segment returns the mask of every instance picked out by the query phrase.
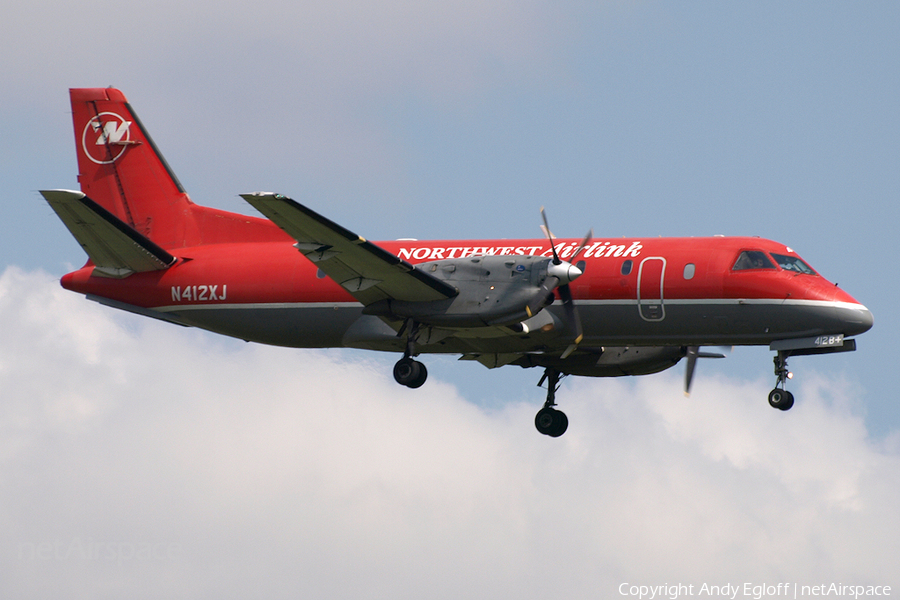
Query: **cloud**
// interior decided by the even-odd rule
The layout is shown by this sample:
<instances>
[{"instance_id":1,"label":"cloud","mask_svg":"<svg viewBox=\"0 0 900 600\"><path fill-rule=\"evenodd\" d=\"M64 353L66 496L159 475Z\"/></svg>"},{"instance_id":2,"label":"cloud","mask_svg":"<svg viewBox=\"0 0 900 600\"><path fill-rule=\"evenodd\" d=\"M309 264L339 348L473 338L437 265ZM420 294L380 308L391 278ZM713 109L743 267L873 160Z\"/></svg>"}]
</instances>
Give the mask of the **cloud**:
<instances>
[{"instance_id":1,"label":"cloud","mask_svg":"<svg viewBox=\"0 0 900 600\"><path fill-rule=\"evenodd\" d=\"M788 414L766 406L767 383L707 377L688 400L680 397L678 374L623 380L569 379L559 396L572 424L564 437L554 440L535 433L532 422L537 406L512 401L496 410L478 408L435 372L420 391L397 387L378 355L337 351L299 351L245 344L115 312L63 291L49 275L9 267L0 276L0 588L4 597L41 598L64 591L85 598L185 596L202 598L281 597L612 597L620 584L781 582L898 585L894 563L900 549L900 519L894 506L900 487L900 459L895 448L868 438L849 383L822 375L795 389L798 405Z\"/></svg>"}]
</instances>

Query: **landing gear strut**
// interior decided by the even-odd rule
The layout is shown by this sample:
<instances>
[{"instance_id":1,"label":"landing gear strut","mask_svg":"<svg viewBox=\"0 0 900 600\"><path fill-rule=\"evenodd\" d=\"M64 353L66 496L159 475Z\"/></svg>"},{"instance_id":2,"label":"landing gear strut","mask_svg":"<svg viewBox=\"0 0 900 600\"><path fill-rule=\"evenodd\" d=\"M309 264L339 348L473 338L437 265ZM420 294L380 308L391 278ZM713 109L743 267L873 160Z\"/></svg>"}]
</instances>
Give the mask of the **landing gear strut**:
<instances>
[{"instance_id":1,"label":"landing gear strut","mask_svg":"<svg viewBox=\"0 0 900 600\"><path fill-rule=\"evenodd\" d=\"M417 354L415 341L418 337L418 323L413 322L409 322L402 327L398 335L402 335L406 329L409 329L407 340L406 349L403 357L395 365L393 369L393 374L396 382L400 384L414 389L422 386L427 378L427 370L424 364L411 358Z\"/></svg>"},{"instance_id":2,"label":"landing gear strut","mask_svg":"<svg viewBox=\"0 0 900 600\"><path fill-rule=\"evenodd\" d=\"M535 425L538 431L543 434L552 437L559 437L567 430L568 424L568 419L565 413L554 408L556 406L555 399L555 392L559 389L560 372L551 368L547 368L538 385L541 386L546 379L548 386L547 398L543 407L537 414L535 418Z\"/></svg>"},{"instance_id":3,"label":"landing gear strut","mask_svg":"<svg viewBox=\"0 0 900 600\"><path fill-rule=\"evenodd\" d=\"M794 402L793 394L785 389L786 381L791 378L791 374L787 367L787 359L790 353L786 351L779 351L774 359L774 369L777 380L776 387L769 394L768 398L769 404L773 407L783 411L787 411L793 406Z\"/></svg>"}]
</instances>

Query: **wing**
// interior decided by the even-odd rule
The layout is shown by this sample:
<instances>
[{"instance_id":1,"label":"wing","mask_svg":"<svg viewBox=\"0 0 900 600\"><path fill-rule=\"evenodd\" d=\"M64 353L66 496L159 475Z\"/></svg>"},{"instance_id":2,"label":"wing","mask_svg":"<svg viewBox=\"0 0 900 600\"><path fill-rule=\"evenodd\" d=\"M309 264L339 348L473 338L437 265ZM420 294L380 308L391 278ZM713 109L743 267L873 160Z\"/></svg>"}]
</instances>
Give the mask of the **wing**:
<instances>
[{"instance_id":1,"label":"wing","mask_svg":"<svg viewBox=\"0 0 900 600\"><path fill-rule=\"evenodd\" d=\"M447 299L458 295L456 288L418 269L391 253L340 226L288 197L272 193L259 192L251 194L241 194L243 198L297 241L295 247L325 273L364 305L386 299L410 301L430 301Z\"/></svg>"},{"instance_id":2,"label":"wing","mask_svg":"<svg viewBox=\"0 0 900 600\"><path fill-rule=\"evenodd\" d=\"M40 192L86 252L95 266L95 273L102 276L120 278L125 277L133 273L166 269L174 263L176 258L122 221L81 192L65 190L46 190Z\"/></svg>"}]
</instances>

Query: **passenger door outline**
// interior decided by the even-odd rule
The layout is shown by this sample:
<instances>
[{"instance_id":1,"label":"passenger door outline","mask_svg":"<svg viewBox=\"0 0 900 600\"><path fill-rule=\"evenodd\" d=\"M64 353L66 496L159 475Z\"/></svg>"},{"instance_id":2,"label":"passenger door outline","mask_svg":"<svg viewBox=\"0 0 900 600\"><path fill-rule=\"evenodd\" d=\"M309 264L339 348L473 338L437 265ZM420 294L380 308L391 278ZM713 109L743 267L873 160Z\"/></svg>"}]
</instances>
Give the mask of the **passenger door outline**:
<instances>
[{"instance_id":1,"label":"passenger door outline","mask_svg":"<svg viewBox=\"0 0 900 600\"><path fill-rule=\"evenodd\" d=\"M665 318L664 295L664 282L666 267L666 260L663 256L645 257L640 263L638 273L637 296L639 312L642 319L649 322L656 322L661 321Z\"/></svg>"}]
</instances>

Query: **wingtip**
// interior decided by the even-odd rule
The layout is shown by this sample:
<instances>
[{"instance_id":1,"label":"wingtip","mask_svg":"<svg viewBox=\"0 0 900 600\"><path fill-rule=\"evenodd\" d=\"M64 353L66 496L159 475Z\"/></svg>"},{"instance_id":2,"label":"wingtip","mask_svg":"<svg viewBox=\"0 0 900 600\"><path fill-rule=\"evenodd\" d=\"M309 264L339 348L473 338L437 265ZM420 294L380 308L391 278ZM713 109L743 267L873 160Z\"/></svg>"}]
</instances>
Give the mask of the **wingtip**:
<instances>
[{"instance_id":1,"label":"wingtip","mask_svg":"<svg viewBox=\"0 0 900 600\"><path fill-rule=\"evenodd\" d=\"M69 199L80 199L85 197L84 193L80 191L63 189L53 189L49 190L39 190L39 192L47 201Z\"/></svg>"},{"instance_id":2,"label":"wingtip","mask_svg":"<svg viewBox=\"0 0 900 600\"><path fill-rule=\"evenodd\" d=\"M254 192L248 193L242 193L238 195L245 199L265 197L273 197L279 195L273 192L258 191Z\"/></svg>"}]
</instances>

